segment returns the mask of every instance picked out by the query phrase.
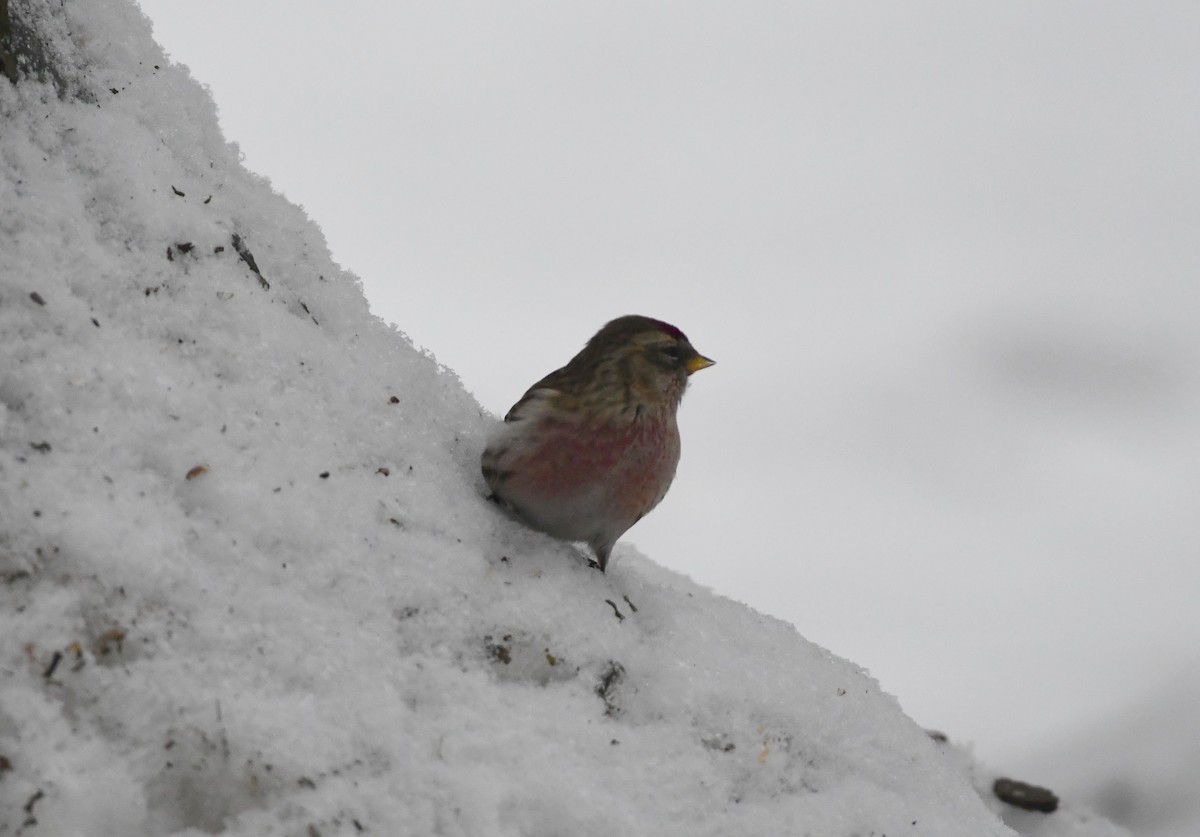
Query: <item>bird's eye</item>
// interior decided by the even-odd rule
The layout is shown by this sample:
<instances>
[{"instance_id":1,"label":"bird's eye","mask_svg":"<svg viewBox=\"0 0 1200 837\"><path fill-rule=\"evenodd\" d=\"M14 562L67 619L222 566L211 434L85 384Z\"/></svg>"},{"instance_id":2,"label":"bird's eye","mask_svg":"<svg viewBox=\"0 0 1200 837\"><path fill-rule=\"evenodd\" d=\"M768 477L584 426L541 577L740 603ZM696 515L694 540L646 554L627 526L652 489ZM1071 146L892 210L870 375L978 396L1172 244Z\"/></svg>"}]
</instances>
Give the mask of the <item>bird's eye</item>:
<instances>
[{"instance_id":1,"label":"bird's eye","mask_svg":"<svg viewBox=\"0 0 1200 837\"><path fill-rule=\"evenodd\" d=\"M682 352L679 346L674 344L665 346L660 349L661 353L673 361L679 361L682 356Z\"/></svg>"}]
</instances>

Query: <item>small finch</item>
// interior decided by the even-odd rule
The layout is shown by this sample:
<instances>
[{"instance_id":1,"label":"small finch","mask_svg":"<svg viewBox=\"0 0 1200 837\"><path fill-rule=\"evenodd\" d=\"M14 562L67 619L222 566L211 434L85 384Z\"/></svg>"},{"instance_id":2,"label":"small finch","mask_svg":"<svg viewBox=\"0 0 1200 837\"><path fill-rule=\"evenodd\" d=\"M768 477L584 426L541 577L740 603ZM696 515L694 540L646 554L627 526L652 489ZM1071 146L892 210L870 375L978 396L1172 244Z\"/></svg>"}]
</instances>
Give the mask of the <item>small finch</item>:
<instances>
[{"instance_id":1,"label":"small finch","mask_svg":"<svg viewBox=\"0 0 1200 837\"><path fill-rule=\"evenodd\" d=\"M482 454L482 473L493 497L531 527L562 540L586 542L595 553L598 567L603 573L616 540L663 499L675 475L681 451L676 413L691 374L715 363L697 352L679 328L644 316L625 316L607 323L568 364L536 382L510 410Z\"/></svg>"}]
</instances>

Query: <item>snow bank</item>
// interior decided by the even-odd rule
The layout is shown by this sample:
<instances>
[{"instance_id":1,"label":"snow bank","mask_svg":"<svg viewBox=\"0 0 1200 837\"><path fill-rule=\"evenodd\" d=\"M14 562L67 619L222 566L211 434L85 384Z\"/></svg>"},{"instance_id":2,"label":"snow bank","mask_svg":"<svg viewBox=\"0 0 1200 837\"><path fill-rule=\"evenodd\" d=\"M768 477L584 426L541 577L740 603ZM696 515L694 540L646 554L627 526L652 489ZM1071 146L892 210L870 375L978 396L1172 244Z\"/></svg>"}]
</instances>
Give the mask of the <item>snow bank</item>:
<instances>
[{"instance_id":1,"label":"snow bank","mask_svg":"<svg viewBox=\"0 0 1200 837\"><path fill-rule=\"evenodd\" d=\"M0 80L0 346L0 835L280 834L497 835L722 834L1009 835L987 775L958 750L929 738L866 673L804 640L789 626L716 596L621 547L608 577L586 568L581 552L519 527L483 501L477 459L490 422L452 374L370 314L356 280L332 263L316 225L240 165L237 150L221 138L209 96L153 44L145 18L125 0L13 0L11 10L27 49L19 84ZM1051 815L1006 810L1005 819L1022 834L1121 834L1105 822L1068 808Z\"/></svg>"}]
</instances>

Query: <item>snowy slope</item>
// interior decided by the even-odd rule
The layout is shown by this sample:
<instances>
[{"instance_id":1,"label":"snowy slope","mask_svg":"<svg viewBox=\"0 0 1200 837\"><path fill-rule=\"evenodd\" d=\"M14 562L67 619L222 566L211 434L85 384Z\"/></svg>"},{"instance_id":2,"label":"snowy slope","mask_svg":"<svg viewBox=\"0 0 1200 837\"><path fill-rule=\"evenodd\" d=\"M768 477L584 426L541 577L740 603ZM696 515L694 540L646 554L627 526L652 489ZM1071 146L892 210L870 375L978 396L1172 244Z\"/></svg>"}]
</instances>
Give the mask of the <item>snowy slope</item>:
<instances>
[{"instance_id":1,"label":"snowy slope","mask_svg":"<svg viewBox=\"0 0 1200 837\"><path fill-rule=\"evenodd\" d=\"M452 374L370 314L356 280L331 262L318 228L242 166L218 132L210 98L154 46L141 13L124 0L12 0L31 78L0 83L0 759L0 835L238 834L537 835L666 834L983 835L1020 834L1106 835L1124 832L1069 805L1051 816L1008 809L989 795L993 776L915 726L865 672L800 638L790 626L718 597L620 546L608 577L587 569L578 550L515 526L482 500L477 459L490 422Z\"/></svg>"}]
</instances>

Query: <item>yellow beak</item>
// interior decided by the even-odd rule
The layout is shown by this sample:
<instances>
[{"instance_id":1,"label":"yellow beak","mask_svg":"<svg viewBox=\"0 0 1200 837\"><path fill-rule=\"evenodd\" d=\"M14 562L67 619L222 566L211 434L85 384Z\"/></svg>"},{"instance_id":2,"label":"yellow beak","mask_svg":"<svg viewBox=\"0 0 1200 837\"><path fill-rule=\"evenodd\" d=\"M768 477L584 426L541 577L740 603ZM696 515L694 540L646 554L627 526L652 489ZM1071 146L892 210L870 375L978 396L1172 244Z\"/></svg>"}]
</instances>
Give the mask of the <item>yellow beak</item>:
<instances>
[{"instance_id":1,"label":"yellow beak","mask_svg":"<svg viewBox=\"0 0 1200 837\"><path fill-rule=\"evenodd\" d=\"M701 355L697 354L687 360L685 369L689 375L703 369L714 365L715 361Z\"/></svg>"}]
</instances>

